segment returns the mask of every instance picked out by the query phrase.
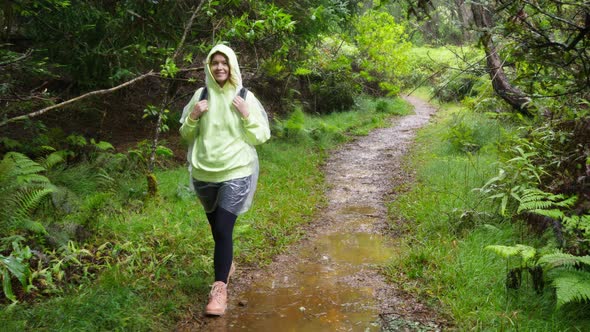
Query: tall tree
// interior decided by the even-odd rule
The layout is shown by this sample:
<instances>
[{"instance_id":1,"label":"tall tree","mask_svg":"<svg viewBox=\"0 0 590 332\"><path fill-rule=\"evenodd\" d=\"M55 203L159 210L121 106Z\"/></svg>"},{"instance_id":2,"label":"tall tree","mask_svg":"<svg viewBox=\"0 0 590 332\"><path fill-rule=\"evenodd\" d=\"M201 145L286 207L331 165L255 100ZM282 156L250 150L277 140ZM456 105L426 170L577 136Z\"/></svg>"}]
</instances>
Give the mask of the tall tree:
<instances>
[{"instance_id":1,"label":"tall tree","mask_svg":"<svg viewBox=\"0 0 590 332\"><path fill-rule=\"evenodd\" d=\"M492 32L495 25L493 17L493 10L489 7L482 3L473 2L471 6L473 14L474 21L481 33L480 40L486 54L487 69L491 78L493 87L497 94L509 104L519 111L526 113L527 106L530 102L530 98L524 94L521 90L511 84L504 70L504 61L500 58L492 37Z\"/></svg>"}]
</instances>

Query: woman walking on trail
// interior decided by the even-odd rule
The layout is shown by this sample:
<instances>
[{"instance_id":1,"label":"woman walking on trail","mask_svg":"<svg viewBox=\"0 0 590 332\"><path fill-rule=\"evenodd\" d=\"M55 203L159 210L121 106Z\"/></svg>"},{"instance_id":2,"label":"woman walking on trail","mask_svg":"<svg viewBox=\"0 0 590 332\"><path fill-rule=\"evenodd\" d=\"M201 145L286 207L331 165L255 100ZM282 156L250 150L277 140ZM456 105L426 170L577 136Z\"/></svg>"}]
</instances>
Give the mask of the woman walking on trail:
<instances>
[{"instance_id":1,"label":"woman walking on trail","mask_svg":"<svg viewBox=\"0 0 590 332\"><path fill-rule=\"evenodd\" d=\"M192 185L205 211L212 233L215 244L214 253L214 262L215 282L213 283L205 313L209 315L223 315L227 306L227 286L231 275L235 270L233 262L233 229L238 215L247 211L251 204L258 176L258 159L254 145L262 144L271 137L267 117L262 106L256 97L243 88L241 75L236 55L232 49L224 45L217 45L211 49L206 59L204 70L206 74L206 87L198 89L182 112L180 134L188 143L188 159Z\"/></svg>"}]
</instances>

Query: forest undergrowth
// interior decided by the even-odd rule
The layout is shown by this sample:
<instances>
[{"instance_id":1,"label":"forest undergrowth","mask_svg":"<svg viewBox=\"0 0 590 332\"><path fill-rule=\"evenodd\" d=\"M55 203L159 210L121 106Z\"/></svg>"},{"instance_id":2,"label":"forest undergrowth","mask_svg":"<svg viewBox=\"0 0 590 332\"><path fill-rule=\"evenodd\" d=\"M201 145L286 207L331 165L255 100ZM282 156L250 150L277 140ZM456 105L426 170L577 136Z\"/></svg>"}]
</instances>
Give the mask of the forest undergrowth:
<instances>
[{"instance_id":1,"label":"forest undergrowth","mask_svg":"<svg viewBox=\"0 0 590 332\"><path fill-rule=\"evenodd\" d=\"M405 168L411 176L405 184L393 190L404 193L393 198L389 204L392 228L400 233L399 257L395 257L387 268L388 278L408 292L424 298L433 307L439 308L453 323L453 329L461 330L496 331L584 331L590 328L589 306L587 302L559 303L559 286L545 275L544 287L539 287L538 276L531 272L542 254L549 256L557 250L558 244L552 228L540 230L540 226L501 213L502 204L483 189L504 165L500 162L507 145L520 132L516 122L473 111L457 103L438 104L440 108L431 124L419 131L417 141L412 152L407 155ZM416 93L428 99L431 92L425 88ZM550 278L552 265L543 265ZM513 249L502 257L502 250ZM564 254L561 259L566 260L568 256Z\"/></svg>"}]
</instances>

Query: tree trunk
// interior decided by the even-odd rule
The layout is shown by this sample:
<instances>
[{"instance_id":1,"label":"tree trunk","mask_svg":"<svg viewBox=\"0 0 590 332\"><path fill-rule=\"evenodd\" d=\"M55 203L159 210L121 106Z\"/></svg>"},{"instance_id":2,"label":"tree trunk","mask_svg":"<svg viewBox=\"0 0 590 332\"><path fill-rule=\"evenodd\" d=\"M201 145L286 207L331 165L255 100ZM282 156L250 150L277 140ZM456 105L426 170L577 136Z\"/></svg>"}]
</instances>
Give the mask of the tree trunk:
<instances>
[{"instance_id":1,"label":"tree trunk","mask_svg":"<svg viewBox=\"0 0 590 332\"><path fill-rule=\"evenodd\" d=\"M473 2L471 7L475 24L482 31L482 35L480 39L486 54L487 66L487 70L491 78L494 91L504 100L522 114L529 114L528 109L531 99L516 87L512 86L503 69L502 61L498 54L492 38L491 30L494 26L492 15L490 8L477 2Z\"/></svg>"},{"instance_id":2,"label":"tree trunk","mask_svg":"<svg viewBox=\"0 0 590 332\"><path fill-rule=\"evenodd\" d=\"M461 23L461 28L463 36L463 44L472 40L472 31L468 28L470 24L473 20L473 16L465 0L454 0L457 10L457 16Z\"/></svg>"}]
</instances>

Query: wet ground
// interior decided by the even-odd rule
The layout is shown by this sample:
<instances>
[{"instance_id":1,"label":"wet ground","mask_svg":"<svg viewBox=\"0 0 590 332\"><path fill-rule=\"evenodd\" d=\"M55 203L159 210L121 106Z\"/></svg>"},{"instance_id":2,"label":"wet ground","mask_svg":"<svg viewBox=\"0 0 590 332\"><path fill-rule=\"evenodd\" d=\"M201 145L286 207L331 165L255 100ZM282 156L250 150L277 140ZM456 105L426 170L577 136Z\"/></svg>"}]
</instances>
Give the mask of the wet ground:
<instances>
[{"instance_id":1,"label":"wet ground","mask_svg":"<svg viewBox=\"0 0 590 332\"><path fill-rule=\"evenodd\" d=\"M198 317L193 324L183 325L180 330L225 331L437 331L442 329L435 312L397 289L394 283L386 283L380 270L396 252L394 233L387 221L387 210L384 201L392 198L391 188L408 179L401 167L401 157L407 152L417 129L426 124L435 110L425 102L413 97L405 97L415 108L415 114L393 119L391 127L379 129L344 146L330 157L325 166L326 181L330 184L327 207L318 214L315 221L308 226L306 238L262 271L237 271L230 284L229 304L227 314L218 318Z\"/></svg>"}]
</instances>

